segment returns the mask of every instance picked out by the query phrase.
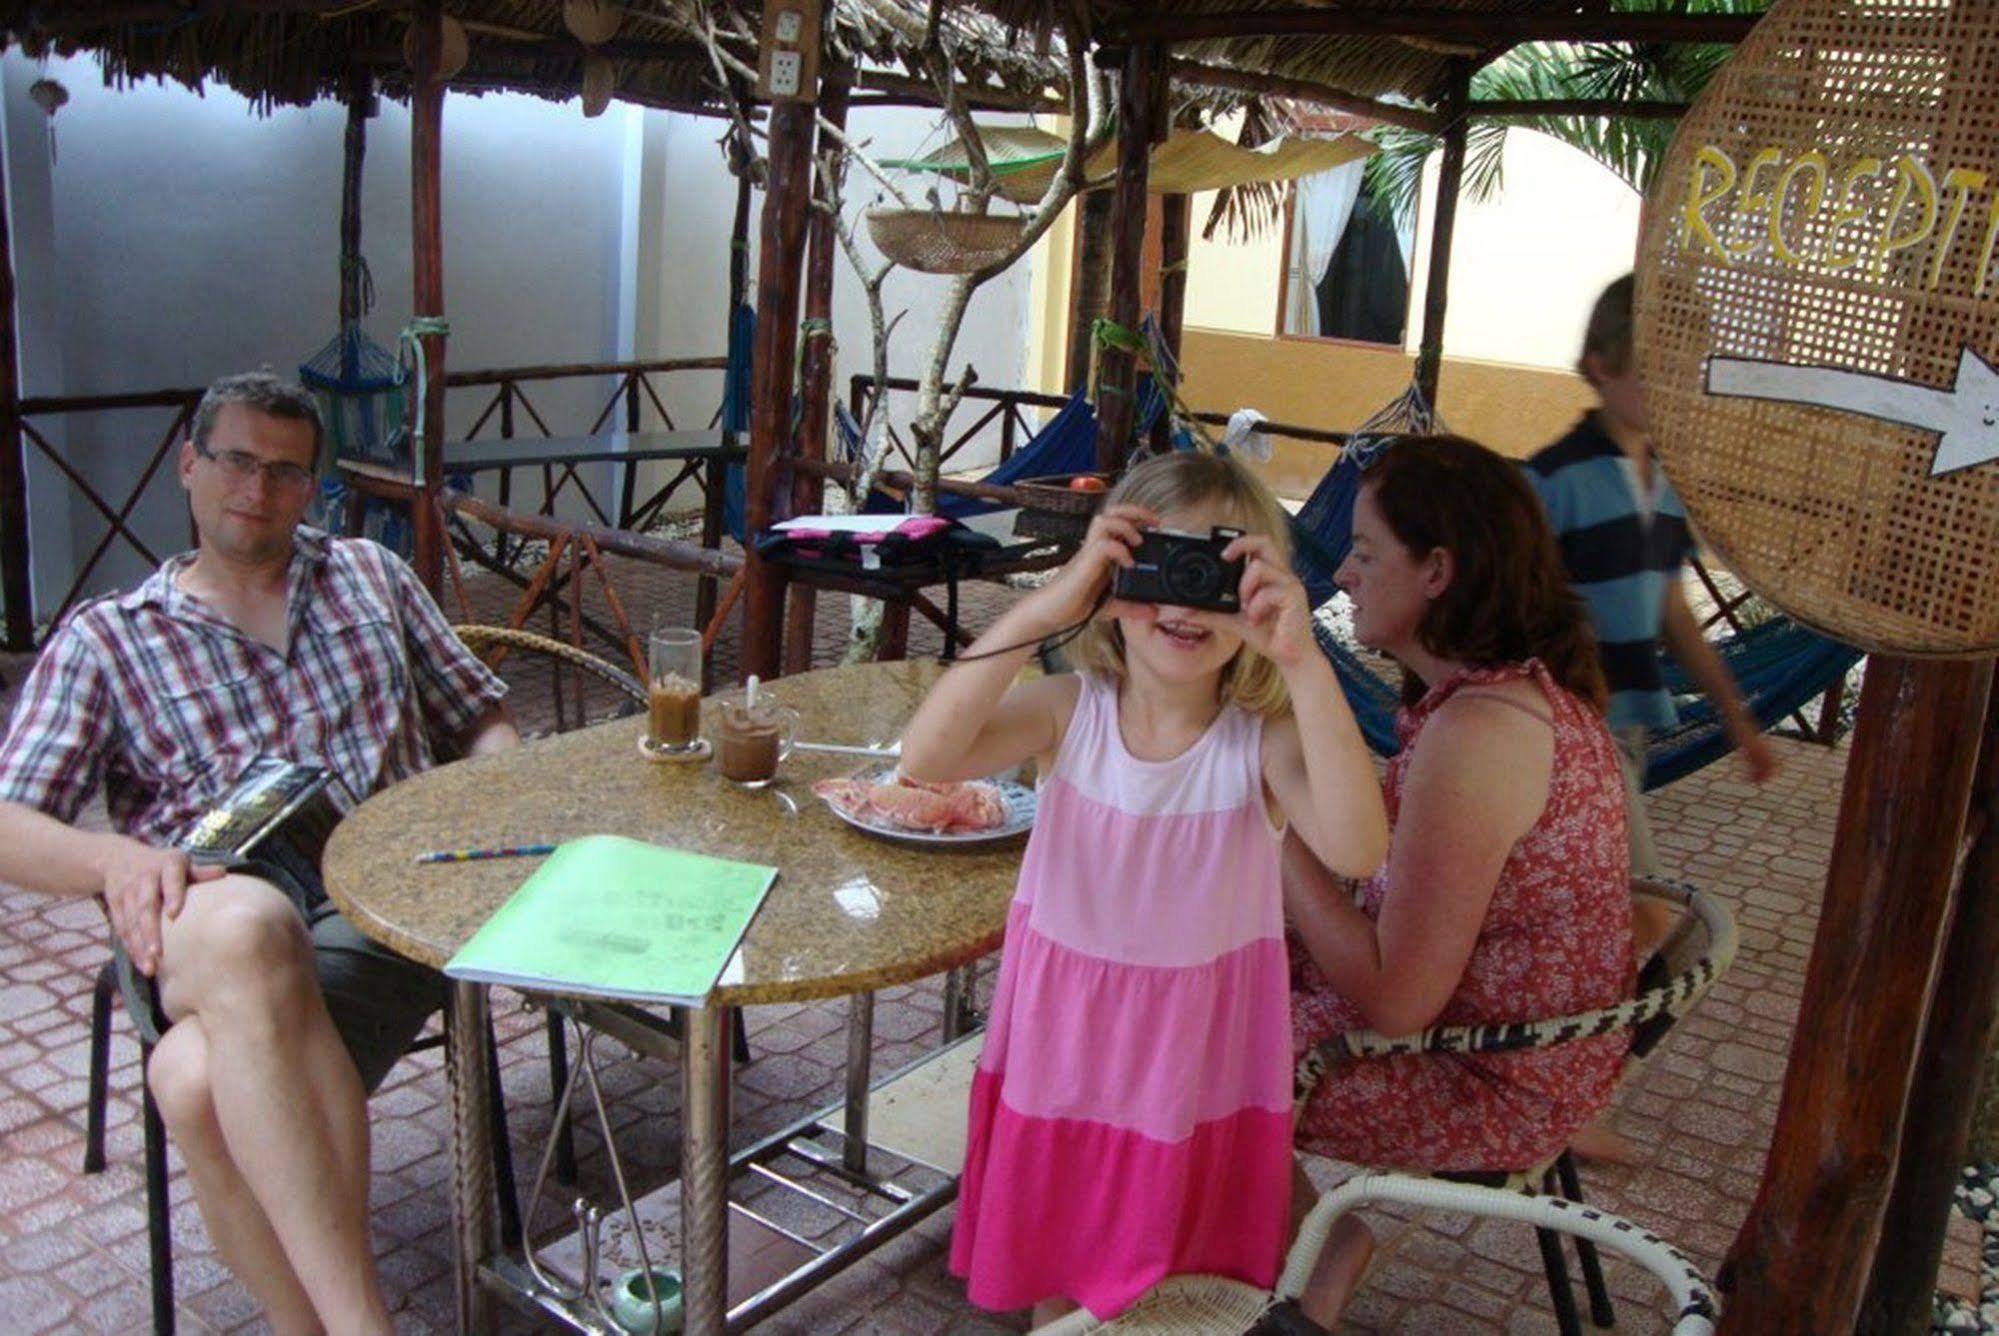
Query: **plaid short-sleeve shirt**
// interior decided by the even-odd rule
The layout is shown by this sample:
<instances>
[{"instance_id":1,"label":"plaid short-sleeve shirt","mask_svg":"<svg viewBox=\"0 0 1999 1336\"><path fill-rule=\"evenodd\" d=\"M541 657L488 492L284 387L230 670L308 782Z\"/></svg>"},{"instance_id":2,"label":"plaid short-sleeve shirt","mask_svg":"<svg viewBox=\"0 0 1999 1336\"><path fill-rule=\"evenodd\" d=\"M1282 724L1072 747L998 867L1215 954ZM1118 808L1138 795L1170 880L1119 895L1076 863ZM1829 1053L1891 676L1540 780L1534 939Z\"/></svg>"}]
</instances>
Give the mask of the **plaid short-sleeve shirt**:
<instances>
[{"instance_id":1,"label":"plaid short-sleeve shirt","mask_svg":"<svg viewBox=\"0 0 1999 1336\"><path fill-rule=\"evenodd\" d=\"M26 684L0 750L0 796L70 821L100 783L116 829L153 844L171 843L260 754L325 765L340 779L332 794L343 808L434 763L432 739L453 739L506 695L506 685L459 642L436 605L403 561L369 540L337 538L301 526L288 576L286 649L282 653L248 637L178 585L194 555L175 556L134 591L86 603L50 638Z\"/></svg>"}]
</instances>

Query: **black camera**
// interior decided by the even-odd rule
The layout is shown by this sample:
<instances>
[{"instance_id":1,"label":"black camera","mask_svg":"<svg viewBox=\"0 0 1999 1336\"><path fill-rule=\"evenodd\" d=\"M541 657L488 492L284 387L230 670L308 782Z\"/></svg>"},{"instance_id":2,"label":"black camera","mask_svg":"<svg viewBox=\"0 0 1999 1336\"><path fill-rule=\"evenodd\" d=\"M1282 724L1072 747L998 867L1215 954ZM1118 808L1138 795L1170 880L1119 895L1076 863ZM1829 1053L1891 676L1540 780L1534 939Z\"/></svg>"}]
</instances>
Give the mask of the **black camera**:
<instances>
[{"instance_id":1,"label":"black camera","mask_svg":"<svg viewBox=\"0 0 1999 1336\"><path fill-rule=\"evenodd\" d=\"M1233 540L1242 536L1241 530L1216 526L1207 537L1162 529L1143 530L1140 543L1133 551L1135 565L1117 570L1113 584L1113 597L1125 600L1223 612L1240 611L1239 588L1245 565L1243 560L1225 561L1222 554Z\"/></svg>"}]
</instances>

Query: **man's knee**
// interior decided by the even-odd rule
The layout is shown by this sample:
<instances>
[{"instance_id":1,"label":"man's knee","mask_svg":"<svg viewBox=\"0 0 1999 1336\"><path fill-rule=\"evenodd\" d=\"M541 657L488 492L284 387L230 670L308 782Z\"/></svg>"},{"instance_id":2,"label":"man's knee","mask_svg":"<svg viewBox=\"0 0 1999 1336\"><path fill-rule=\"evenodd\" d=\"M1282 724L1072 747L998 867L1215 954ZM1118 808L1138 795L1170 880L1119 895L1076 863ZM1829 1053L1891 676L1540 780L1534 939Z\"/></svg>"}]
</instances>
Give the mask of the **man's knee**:
<instances>
[{"instance_id":1,"label":"man's knee","mask_svg":"<svg viewBox=\"0 0 1999 1336\"><path fill-rule=\"evenodd\" d=\"M304 921L287 896L272 884L250 876L232 875L206 886L211 898L199 935L204 957L215 965L238 964L262 970L309 966L312 950Z\"/></svg>"},{"instance_id":2,"label":"man's knee","mask_svg":"<svg viewBox=\"0 0 1999 1336\"><path fill-rule=\"evenodd\" d=\"M178 1140L198 1133L212 1123L214 1114L206 1045L197 1030L198 1022L187 1022L169 1029L152 1051L144 1075L163 1120Z\"/></svg>"},{"instance_id":3,"label":"man's knee","mask_svg":"<svg viewBox=\"0 0 1999 1336\"><path fill-rule=\"evenodd\" d=\"M232 993L280 994L313 985L312 946L300 914L285 894L269 883L253 877L234 875L194 887L178 921L169 928L162 990L169 1014L175 1017Z\"/></svg>"}]
</instances>

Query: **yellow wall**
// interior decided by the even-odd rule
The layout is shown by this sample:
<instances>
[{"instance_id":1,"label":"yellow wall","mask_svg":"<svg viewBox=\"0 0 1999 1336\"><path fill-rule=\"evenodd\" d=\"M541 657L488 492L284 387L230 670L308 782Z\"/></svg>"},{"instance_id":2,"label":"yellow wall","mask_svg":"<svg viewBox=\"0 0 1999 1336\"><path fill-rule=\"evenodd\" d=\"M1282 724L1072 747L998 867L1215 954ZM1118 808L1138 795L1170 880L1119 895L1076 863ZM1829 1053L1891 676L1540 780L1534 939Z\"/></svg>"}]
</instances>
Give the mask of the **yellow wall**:
<instances>
[{"instance_id":1,"label":"yellow wall","mask_svg":"<svg viewBox=\"0 0 1999 1336\"><path fill-rule=\"evenodd\" d=\"M1629 268L1637 226L1637 196L1615 177L1573 150L1535 133L1516 133L1506 146L1507 192L1493 201L1461 201L1452 248L1452 283L1438 405L1446 426L1509 455L1522 456L1562 434L1594 399L1568 368L1592 299L1605 283ZM1254 237L1200 239L1214 196L1195 195L1182 355L1186 400L1195 409L1227 413L1250 406L1276 421L1337 431L1355 428L1409 385L1420 327L1436 164L1431 162L1419 207L1407 350L1332 340L1274 337L1283 261L1283 226ZM1038 248L1027 380L1044 391L1061 389L1075 211L1073 206ZM1281 495L1306 496L1331 462L1333 448L1277 437L1268 478Z\"/></svg>"},{"instance_id":2,"label":"yellow wall","mask_svg":"<svg viewBox=\"0 0 1999 1336\"><path fill-rule=\"evenodd\" d=\"M1081 205L1073 200L1029 252L1032 275L1027 354L1024 363L1024 388L1049 393L1064 393L1066 373L1066 346L1076 221Z\"/></svg>"},{"instance_id":3,"label":"yellow wall","mask_svg":"<svg viewBox=\"0 0 1999 1336\"><path fill-rule=\"evenodd\" d=\"M1410 384L1414 359L1393 349L1319 340L1284 339L1191 328L1185 331L1182 354L1186 400L1195 410L1228 413L1242 407L1254 407L1274 422L1335 430L1353 430ZM1447 427L1512 456L1523 456L1560 436L1594 399L1583 381L1572 373L1449 357L1439 374L1439 411ZM1265 475L1280 495L1301 497L1309 493L1334 458L1333 447L1273 437L1274 457Z\"/></svg>"}]
</instances>

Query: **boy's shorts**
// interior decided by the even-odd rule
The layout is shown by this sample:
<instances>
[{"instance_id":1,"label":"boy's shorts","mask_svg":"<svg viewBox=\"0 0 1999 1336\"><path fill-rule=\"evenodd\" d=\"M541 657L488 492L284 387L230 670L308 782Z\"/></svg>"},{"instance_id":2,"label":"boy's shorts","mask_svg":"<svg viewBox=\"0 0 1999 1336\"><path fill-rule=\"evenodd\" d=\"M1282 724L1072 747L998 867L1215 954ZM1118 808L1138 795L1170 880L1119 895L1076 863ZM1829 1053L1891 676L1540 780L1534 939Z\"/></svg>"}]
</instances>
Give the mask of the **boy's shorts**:
<instances>
[{"instance_id":1,"label":"boy's shorts","mask_svg":"<svg viewBox=\"0 0 1999 1336\"><path fill-rule=\"evenodd\" d=\"M1645 806L1643 780L1647 760L1648 730L1642 725L1617 728L1613 733L1626 785L1627 829L1633 877L1656 878L1662 875L1659 857Z\"/></svg>"},{"instance_id":2,"label":"boy's shorts","mask_svg":"<svg viewBox=\"0 0 1999 1336\"><path fill-rule=\"evenodd\" d=\"M310 936L321 991L333 1022L368 1091L376 1089L421 1030L430 1015L445 1005L447 981L436 971L406 959L364 937L330 902L318 871L310 861L275 843L256 857L229 864L229 871L264 879L288 897L301 915ZM161 1009L155 981L138 973L113 935L116 969L127 1010L148 1045L172 1025Z\"/></svg>"}]
</instances>

